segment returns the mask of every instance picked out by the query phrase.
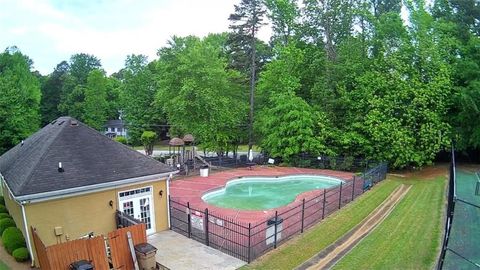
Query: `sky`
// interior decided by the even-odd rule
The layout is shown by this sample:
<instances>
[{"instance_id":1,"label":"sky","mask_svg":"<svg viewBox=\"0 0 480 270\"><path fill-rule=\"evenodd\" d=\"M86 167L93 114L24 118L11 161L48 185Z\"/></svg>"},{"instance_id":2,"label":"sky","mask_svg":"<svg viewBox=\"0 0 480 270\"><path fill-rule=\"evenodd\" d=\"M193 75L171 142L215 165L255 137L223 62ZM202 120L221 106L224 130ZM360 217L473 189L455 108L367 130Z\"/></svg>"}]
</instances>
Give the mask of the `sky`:
<instances>
[{"instance_id":1,"label":"sky","mask_svg":"<svg viewBox=\"0 0 480 270\"><path fill-rule=\"evenodd\" d=\"M210 33L216 33L228 31L228 16L234 11L234 5L240 0L0 0L0 51L10 46L16 46L34 61L34 68L44 75L51 73L57 64L64 60L68 60L74 53L86 53L95 55L101 62L108 74L114 73L123 67L126 56L130 54L143 54L148 56L150 61L155 59L157 50L166 45L168 40L174 35L181 36L191 35L204 36ZM267 26L258 35L263 40L268 41L270 31Z\"/></svg>"}]
</instances>

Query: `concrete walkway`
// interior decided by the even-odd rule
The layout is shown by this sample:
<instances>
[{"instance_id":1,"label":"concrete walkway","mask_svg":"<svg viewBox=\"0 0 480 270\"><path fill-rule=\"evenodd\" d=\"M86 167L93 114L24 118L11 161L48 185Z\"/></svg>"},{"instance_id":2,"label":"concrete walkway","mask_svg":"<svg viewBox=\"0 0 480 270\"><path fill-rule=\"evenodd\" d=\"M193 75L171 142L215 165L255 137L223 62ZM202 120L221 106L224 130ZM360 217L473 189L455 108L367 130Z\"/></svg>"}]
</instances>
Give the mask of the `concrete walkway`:
<instances>
[{"instance_id":1,"label":"concrete walkway","mask_svg":"<svg viewBox=\"0 0 480 270\"><path fill-rule=\"evenodd\" d=\"M236 269L246 264L245 262L207 246L194 240L188 238L178 233L169 230L152 235L148 237L148 242L153 245L158 249L156 256L156 261L173 270L189 270L193 269L202 270L200 269L232 270Z\"/></svg>"}]
</instances>

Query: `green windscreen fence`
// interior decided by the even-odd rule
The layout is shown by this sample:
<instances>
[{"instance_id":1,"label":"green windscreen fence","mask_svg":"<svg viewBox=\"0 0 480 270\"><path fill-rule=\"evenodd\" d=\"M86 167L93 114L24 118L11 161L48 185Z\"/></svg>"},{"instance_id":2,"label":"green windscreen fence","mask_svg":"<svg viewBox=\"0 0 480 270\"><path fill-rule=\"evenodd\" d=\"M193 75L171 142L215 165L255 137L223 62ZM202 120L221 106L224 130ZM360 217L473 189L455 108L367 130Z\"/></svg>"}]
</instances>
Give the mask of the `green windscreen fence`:
<instances>
[{"instance_id":1,"label":"green windscreen fence","mask_svg":"<svg viewBox=\"0 0 480 270\"><path fill-rule=\"evenodd\" d=\"M478 174L466 170L456 169L455 202L454 211L448 244L445 254L445 258L443 264L443 269L480 269L480 196L476 195L477 183L479 180Z\"/></svg>"}]
</instances>

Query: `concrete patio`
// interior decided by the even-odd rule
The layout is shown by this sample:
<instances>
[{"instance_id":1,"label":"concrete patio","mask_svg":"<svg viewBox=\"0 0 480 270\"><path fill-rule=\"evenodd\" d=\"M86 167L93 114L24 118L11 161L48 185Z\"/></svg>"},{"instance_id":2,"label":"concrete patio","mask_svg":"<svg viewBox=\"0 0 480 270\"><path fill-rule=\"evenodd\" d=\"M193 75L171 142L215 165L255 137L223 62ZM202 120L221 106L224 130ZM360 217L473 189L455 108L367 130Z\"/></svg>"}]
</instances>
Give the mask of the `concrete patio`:
<instances>
[{"instance_id":1,"label":"concrete patio","mask_svg":"<svg viewBox=\"0 0 480 270\"><path fill-rule=\"evenodd\" d=\"M182 270L199 269L234 270L246 264L246 262L221 252L189 238L170 230L148 236L148 242L153 245L158 249L156 256L156 261L173 270Z\"/></svg>"}]
</instances>

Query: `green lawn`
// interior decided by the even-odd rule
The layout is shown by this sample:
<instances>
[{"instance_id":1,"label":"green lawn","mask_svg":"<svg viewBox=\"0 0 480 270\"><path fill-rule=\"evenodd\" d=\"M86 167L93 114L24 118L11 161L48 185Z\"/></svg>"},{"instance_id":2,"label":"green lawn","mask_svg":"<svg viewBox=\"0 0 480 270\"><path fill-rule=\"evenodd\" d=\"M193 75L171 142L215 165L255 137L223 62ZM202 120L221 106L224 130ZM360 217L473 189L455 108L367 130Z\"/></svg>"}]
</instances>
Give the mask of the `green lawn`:
<instances>
[{"instance_id":1,"label":"green lawn","mask_svg":"<svg viewBox=\"0 0 480 270\"><path fill-rule=\"evenodd\" d=\"M10 268L5 264L1 261L0 262L0 270L10 270Z\"/></svg>"},{"instance_id":2,"label":"green lawn","mask_svg":"<svg viewBox=\"0 0 480 270\"><path fill-rule=\"evenodd\" d=\"M437 257L441 242L441 232L443 207L444 203L445 177L439 177L434 180L400 179L393 177L380 184L346 207L295 239L275 250L251 264L244 267L246 269L292 269L310 258L335 241L355 226L380 204L400 183L411 184L413 188L385 221L335 266L339 269L431 269Z\"/></svg>"},{"instance_id":3,"label":"green lawn","mask_svg":"<svg viewBox=\"0 0 480 270\"><path fill-rule=\"evenodd\" d=\"M378 185L373 189L360 197L358 199L341 210L333 214L325 220L303 234L278 248L252 263L244 267L244 269L292 269L308 259L335 241L350 230L362 220L380 204L400 183L397 181L386 180Z\"/></svg>"},{"instance_id":4,"label":"green lawn","mask_svg":"<svg viewBox=\"0 0 480 270\"><path fill-rule=\"evenodd\" d=\"M444 177L439 177L432 180L411 180L402 182L413 185L411 190L386 219L366 238L361 242L336 265L334 269L384 269L432 269L435 265L440 249L442 233L442 223L443 207L445 203L445 189L446 181Z\"/></svg>"}]
</instances>

